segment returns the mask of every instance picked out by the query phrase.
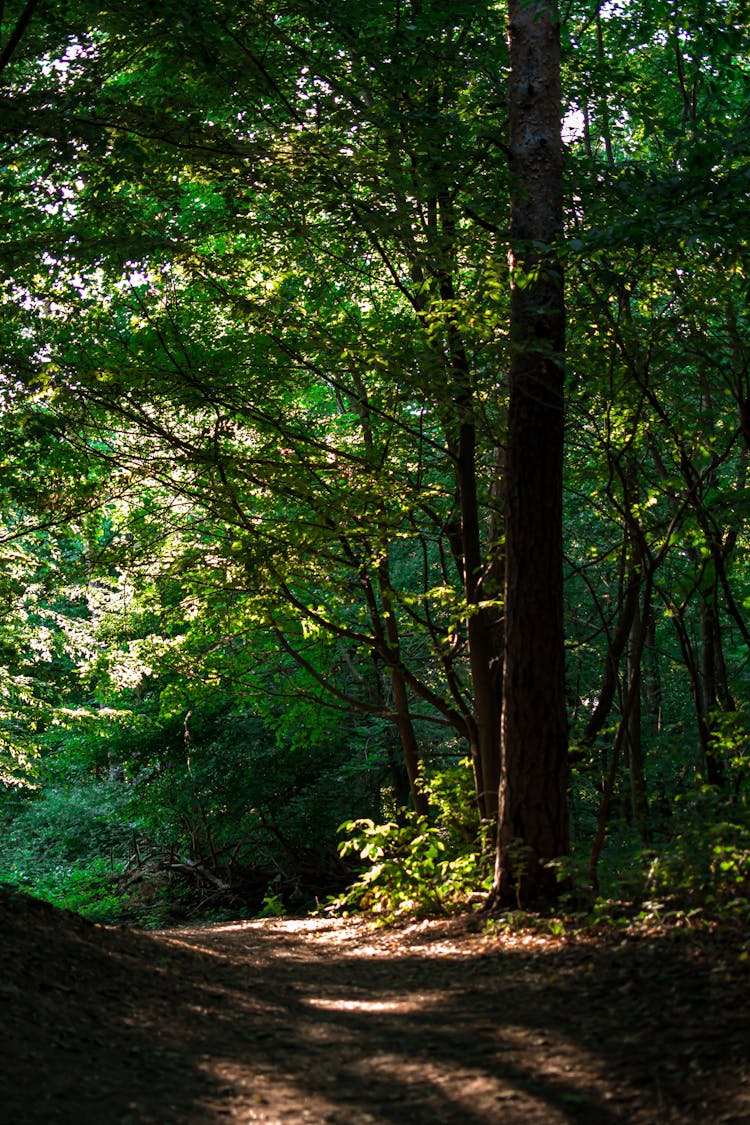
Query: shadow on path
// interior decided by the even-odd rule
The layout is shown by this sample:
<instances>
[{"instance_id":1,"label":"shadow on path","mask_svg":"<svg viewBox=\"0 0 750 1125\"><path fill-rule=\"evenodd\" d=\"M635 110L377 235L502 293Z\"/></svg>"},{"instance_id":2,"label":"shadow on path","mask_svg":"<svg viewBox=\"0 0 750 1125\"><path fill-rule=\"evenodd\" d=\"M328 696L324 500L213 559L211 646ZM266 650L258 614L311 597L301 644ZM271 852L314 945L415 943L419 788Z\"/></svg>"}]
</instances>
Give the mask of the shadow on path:
<instances>
[{"instance_id":1,"label":"shadow on path","mask_svg":"<svg viewBox=\"0 0 750 1125\"><path fill-rule=\"evenodd\" d=\"M589 943L536 942L530 949L434 926L403 933L371 932L360 923L280 920L188 928L148 935L96 927L14 895L15 906L0 898L0 998L7 1041L0 1068L6 1119L17 1125L80 1123L310 1122L343 1125L401 1125L564 1122L750 1122L748 1070L750 971L732 947L649 940Z\"/></svg>"}]
</instances>

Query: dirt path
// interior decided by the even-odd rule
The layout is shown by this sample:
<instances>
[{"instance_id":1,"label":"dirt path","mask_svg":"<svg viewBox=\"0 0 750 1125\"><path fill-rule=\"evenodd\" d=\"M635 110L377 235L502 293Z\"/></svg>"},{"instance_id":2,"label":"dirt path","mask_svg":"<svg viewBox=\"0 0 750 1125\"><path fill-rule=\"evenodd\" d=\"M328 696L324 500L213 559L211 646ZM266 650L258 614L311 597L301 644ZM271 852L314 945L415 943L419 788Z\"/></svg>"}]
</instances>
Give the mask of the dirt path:
<instances>
[{"instance_id":1,"label":"dirt path","mask_svg":"<svg viewBox=\"0 0 750 1125\"><path fill-rule=\"evenodd\" d=\"M0 899L0 1009L5 1042L0 1059L3 1119L14 1125L264 1122L358 1125L522 1124L551 1123L750 1122L750 964L737 944L668 938L566 940L528 935L488 937L460 922L423 924L396 932L373 932L362 922L280 920L230 923L143 934L92 926L40 904L3 895Z\"/></svg>"}]
</instances>

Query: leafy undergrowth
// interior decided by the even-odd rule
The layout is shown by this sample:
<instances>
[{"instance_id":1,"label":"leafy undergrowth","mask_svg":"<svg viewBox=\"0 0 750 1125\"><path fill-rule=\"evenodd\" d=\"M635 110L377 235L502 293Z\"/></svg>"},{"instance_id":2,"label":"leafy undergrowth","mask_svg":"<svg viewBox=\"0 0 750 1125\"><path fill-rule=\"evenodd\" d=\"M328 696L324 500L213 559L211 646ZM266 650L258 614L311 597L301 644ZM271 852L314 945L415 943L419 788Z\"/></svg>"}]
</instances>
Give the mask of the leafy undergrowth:
<instances>
[{"instance_id":1,"label":"leafy undergrowth","mask_svg":"<svg viewBox=\"0 0 750 1125\"><path fill-rule=\"evenodd\" d=\"M220 847L209 834L198 847L195 840L151 839L131 821L121 785L107 782L53 788L2 822L4 844L0 862L0 879L52 904L74 911L94 921L154 928L184 922L303 914L318 909L328 916L366 915L380 925L425 918L445 917L471 909L481 913L491 888L494 856L489 827L478 822L466 770L452 769L437 775L430 782L431 818L403 812L399 820L379 824L368 818L343 823L338 857L332 848L295 846L273 852L255 842L246 849ZM523 914L521 898L497 925L542 925L551 934L601 927L627 931L632 927L740 930L750 924L750 823L744 802L724 803L715 791L705 786L682 803L667 835L646 849L634 845L628 826L613 824L600 866L602 893L595 897L587 890L586 854L556 862L562 876L571 887L546 914Z\"/></svg>"},{"instance_id":2,"label":"leafy undergrowth","mask_svg":"<svg viewBox=\"0 0 750 1125\"><path fill-rule=\"evenodd\" d=\"M524 912L519 890L516 908L506 911L498 925L515 925L521 919L554 933L586 930L592 927L629 930L635 927L647 931L665 926L698 930L740 932L750 926L750 826L743 810L731 820L691 806L661 845L639 850L613 833L607 863L602 865L602 892L594 895L587 884L586 857L568 857L554 862L565 890L551 907L541 913ZM357 857L359 869L345 891L326 905L326 913L344 916L365 913L378 924L387 925L406 920L448 916L472 908L481 913L490 893L494 861L489 828L451 817L451 807L446 805L437 821L409 813L398 823L377 824L368 819L346 822L341 828L344 838L339 850L345 858ZM715 805L716 794L708 794Z\"/></svg>"}]
</instances>

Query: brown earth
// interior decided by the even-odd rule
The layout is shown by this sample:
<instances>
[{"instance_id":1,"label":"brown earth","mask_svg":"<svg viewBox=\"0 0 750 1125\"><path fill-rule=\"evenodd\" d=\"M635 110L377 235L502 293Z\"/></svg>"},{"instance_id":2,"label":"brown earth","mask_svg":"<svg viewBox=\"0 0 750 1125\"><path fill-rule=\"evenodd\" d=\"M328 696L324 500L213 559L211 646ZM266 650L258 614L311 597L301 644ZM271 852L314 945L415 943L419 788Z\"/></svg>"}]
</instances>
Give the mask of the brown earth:
<instances>
[{"instance_id":1,"label":"brown earth","mask_svg":"<svg viewBox=\"0 0 750 1125\"><path fill-rule=\"evenodd\" d=\"M750 960L741 939L667 930L634 935L554 937L528 931L485 933L474 916L374 932L363 920L270 920L185 927L150 934L99 926L5 891L0 896L0 1006L3 1046L0 1055L0 1118L9 1125L111 1125L236 1122L393 1125L585 1123L750 1122Z\"/></svg>"}]
</instances>

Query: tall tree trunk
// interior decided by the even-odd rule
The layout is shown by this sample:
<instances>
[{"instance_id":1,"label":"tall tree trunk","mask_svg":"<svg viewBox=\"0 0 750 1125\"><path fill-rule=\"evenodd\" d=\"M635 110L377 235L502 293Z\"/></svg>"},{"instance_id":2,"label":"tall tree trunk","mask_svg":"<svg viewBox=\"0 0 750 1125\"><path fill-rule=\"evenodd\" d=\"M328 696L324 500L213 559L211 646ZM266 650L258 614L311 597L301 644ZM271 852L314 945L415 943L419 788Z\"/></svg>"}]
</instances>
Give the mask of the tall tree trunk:
<instances>
[{"instance_id":1,"label":"tall tree trunk","mask_svg":"<svg viewBox=\"0 0 750 1125\"><path fill-rule=\"evenodd\" d=\"M555 871L545 863L569 852L567 793L567 728L564 675L562 520L564 300L561 269L554 246L562 231L562 150L560 132L560 60L557 6L548 0L510 0L509 11L510 80L509 85L509 146L513 181L511 207L511 347L506 482L506 576L501 777L496 871L491 906L554 892L558 889Z\"/></svg>"}]
</instances>

